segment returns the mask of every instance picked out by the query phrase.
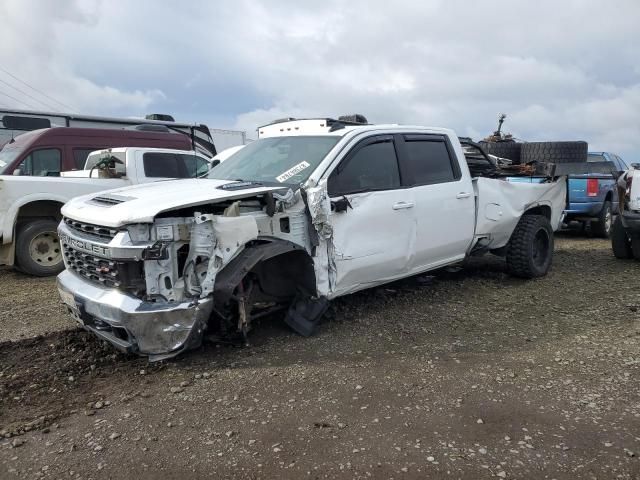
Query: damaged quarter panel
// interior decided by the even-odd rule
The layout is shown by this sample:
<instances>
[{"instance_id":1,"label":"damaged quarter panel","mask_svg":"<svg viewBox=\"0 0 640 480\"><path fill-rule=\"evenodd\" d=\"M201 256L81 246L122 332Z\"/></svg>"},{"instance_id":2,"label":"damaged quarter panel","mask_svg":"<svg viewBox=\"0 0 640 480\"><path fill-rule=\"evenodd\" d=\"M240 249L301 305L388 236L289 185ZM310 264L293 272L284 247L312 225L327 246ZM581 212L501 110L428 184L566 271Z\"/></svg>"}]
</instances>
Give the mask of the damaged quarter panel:
<instances>
[{"instance_id":1,"label":"damaged quarter panel","mask_svg":"<svg viewBox=\"0 0 640 480\"><path fill-rule=\"evenodd\" d=\"M546 207L550 217L550 222L555 231L559 228L565 203L566 191L566 182L563 180L551 183L513 183L503 180L479 177L474 180L474 187L478 204L477 205L476 238L489 239L485 246L492 248L499 248L507 244L514 229L525 211L538 207Z\"/></svg>"}]
</instances>

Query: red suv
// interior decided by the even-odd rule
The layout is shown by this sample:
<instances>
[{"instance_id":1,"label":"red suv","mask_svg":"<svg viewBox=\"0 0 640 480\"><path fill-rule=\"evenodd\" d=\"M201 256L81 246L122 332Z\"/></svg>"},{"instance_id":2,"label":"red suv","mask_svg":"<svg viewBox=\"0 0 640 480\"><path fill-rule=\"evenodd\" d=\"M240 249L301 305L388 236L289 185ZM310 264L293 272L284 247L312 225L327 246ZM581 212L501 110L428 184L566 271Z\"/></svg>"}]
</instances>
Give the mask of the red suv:
<instances>
[{"instance_id":1,"label":"red suv","mask_svg":"<svg viewBox=\"0 0 640 480\"><path fill-rule=\"evenodd\" d=\"M18 136L0 150L0 175L59 176L60 172L83 169L88 154L92 151L117 147L150 147L189 150L193 148L191 138L184 133L149 131L134 129L98 129L63 127L57 127L32 131Z\"/></svg>"}]
</instances>

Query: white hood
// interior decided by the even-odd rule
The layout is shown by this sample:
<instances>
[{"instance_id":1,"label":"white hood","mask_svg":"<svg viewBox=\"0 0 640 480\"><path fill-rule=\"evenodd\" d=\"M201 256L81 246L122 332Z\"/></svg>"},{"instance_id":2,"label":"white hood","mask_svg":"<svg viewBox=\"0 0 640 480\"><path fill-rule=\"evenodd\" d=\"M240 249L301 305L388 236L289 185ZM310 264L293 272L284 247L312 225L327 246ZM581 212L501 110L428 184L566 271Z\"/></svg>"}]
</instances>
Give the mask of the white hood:
<instances>
[{"instance_id":1,"label":"white hood","mask_svg":"<svg viewBox=\"0 0 640 480\"><path fill-rule=\"evenodd\" d=\"M133 223L151 223L156 215L164 211L220 201L246 197L270 191L282 190L287 187L260 187L225 190L216 188L224 184L235 183L225 180L203 179L180 179L125 187L77 197L65 204L62 209L62 214L75 220L114 228ZM97 197L104 201L95 201Z\"/></svg>"}]
</instances>

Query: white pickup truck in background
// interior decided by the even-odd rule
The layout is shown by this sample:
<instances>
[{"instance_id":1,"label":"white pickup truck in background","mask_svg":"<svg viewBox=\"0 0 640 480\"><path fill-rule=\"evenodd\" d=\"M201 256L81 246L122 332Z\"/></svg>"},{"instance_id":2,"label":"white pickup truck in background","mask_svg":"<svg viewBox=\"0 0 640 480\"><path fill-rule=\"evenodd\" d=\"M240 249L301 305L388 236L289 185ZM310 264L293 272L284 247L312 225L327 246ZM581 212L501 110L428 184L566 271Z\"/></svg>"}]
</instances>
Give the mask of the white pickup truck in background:
<instances>
[{"instance_id":1,"label":"white pickup truck in background","mask_svg":"<svg viewBox=\"0 0 640 480\"><path fill-rule=\"evenodd\" d=\"M615 257L621 259L629 259L633 258L640 260L640 164L632 164L631 168L621 173L617 180L617 188L619 205L618 207L619 213L614 222L612 228L611 237L612 249Z\"/></svg>"},{"instance_id":2,"label":"white pickup truck in background","mask_svg":"<svg viewBox=\"0 0 640 480\"><path fill-rule=\"evenodd\" d=\"M92 152L87 158L84 170L65 172L59 177L3 176L0 181L0 265L14 265L24 272L33 275L44 276L58 274L63 268L62 254L57 233L57 226L61 219L60 209L64 203L76 196L114 188L175 178L192 178L206 173L215 160L190 151L150 148L127 147Z\"/></svg>"},{"instance_id":3,"label":"white pickup truck in background","mask_svg":"<svg viewBox=\"0 0 640 480\"><path fill-rule=\"evenodd\" d=\"M204 334L243 342L254 319L282 310L285 322L299 334L311 335L330 299L458 262L488 252L505 256L509 273L526 278L544 276L552 263L554 232L560 225L566 197L566 179L544 174L535 182L510 182L508 177L532 178L534 164L503 167L471 144L464 151L456 134L448 129L411 126L361 124L344 120L310 119L279 122L258 128L259 137L210 172L208 178L165 182L78 197L65 205L59 231L66 268L58 277L58 290L70 313L83 327L122 350L148 356L155 361L200 345Z\"/></svg>"}]
</instances>

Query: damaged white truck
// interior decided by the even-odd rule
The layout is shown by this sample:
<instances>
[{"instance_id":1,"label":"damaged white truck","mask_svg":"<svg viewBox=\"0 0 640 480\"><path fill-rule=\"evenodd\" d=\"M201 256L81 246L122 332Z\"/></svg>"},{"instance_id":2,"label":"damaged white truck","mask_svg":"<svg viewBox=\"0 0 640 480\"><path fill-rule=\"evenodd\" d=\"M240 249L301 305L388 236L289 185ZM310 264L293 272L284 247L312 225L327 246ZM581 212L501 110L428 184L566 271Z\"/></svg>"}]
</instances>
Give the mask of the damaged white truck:
<instances>
[{"instance_id":1,"label":"damaged white truck","mask_svg":"<svg viewBox=\"0 0 640 480\"><path fill-rule=\"evenodd\" d=\"M470 144L463 147L455 133L449 129L390 125L372 125L329 119L279 121L258 129L259 137L210 172L208 178L158 182L79 197L64 205L59 231L66 269L58 277L58 290L70 313L83 327L122 350L160 360L201 345L204 335L242 341L256 318L279 311L288 325L302 335L310 335L333 298L462 261L467 257L488 252L505 256L509 272L527 278L546 275L553 256L553 231L559 227L565 202L566 184L563 178L546 172L536 182L510 183L508 177L532 178L534 166L504 166Z\"/></svg>"}]
</instances>

